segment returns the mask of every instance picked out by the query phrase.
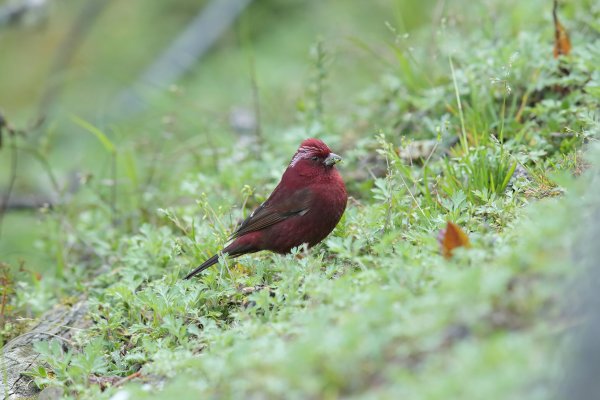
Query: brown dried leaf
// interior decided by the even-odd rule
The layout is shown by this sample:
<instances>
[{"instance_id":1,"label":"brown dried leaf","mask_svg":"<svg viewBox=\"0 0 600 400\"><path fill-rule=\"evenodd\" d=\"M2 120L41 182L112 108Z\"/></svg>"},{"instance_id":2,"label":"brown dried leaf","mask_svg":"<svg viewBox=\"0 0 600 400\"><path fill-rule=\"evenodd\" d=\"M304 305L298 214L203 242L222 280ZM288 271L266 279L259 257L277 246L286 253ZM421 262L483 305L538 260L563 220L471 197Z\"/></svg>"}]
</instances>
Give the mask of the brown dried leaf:
<instances>
[{"instance_id":1,"label":"brown dried leaf","mask_svg":"<svg viewBox=\"0 0 600 400\"><path fill-rule=\"evenodd\" d=\"M562 55L568 55L571 50L571 45L570 41L569 36L563 25L559 22L557 14L558 2L557 0L554 0L553 15L555 35L554 54L554 58L557 58Z\"/></svg>"},{"instance_id":2,"label":"brown dried leaf","mask_svg":"<svg viewBox=\"0 0 600 400\"><path fill-rule=\"evenodd\" d=\"M456 224L448 220L446 228L440 231L438 238L439 244L440 242L441 252L444 257L448 259L452 257L453 250L458 247L470 247L470 242L468 237L466 233Z\"/></svg>"}]
</instances>

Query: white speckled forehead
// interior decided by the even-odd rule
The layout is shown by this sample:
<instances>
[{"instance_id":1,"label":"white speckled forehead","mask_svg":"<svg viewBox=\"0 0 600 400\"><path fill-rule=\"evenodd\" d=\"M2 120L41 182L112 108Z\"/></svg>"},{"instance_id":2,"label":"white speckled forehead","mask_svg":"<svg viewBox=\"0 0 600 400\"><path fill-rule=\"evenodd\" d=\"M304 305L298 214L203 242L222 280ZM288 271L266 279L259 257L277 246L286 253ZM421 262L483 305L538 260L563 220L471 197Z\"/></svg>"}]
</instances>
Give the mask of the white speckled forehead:
<instances>
[{"instance_id":1,"label":"white speckled forehead","mask_svg":"<svg viewBox=\"0 0 600 400\"><path fill-rule=\"evenodd\" d=\"M311 146L301 146L296 153L290 162L289 166L293 168L301 159L306 159L314 156L315 155L320 155L322 149L317 147Z\"/></svg>"}]
</instances>

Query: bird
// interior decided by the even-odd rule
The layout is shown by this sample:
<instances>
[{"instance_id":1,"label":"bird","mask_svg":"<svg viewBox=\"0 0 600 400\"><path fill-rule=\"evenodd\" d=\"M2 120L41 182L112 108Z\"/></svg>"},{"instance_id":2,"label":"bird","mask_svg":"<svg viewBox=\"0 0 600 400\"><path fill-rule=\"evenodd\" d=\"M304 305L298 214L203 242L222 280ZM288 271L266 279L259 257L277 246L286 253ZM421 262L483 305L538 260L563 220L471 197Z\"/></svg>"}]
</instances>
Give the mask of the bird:
<instances>
[{"instance_id":1,"label":"bird","mask_svg":"<svg viewBox=\"0 0 600 400\"><path fill-rule=\"evenodd\" d=\"M265 250L281 254L289 253L293 248L306 244L309 248L319 243L331 233L340 220L346 208L348 196L344 182L335 165L343 159L333 152L324 142L316 138L308 138L302 142L284 172L279 183L268 198L245 219L229 238L230 243L218 253L209 258L185 276L186 281L218 262L220 253L233 259L242 255Z\"/></svg>"}]
</instances>

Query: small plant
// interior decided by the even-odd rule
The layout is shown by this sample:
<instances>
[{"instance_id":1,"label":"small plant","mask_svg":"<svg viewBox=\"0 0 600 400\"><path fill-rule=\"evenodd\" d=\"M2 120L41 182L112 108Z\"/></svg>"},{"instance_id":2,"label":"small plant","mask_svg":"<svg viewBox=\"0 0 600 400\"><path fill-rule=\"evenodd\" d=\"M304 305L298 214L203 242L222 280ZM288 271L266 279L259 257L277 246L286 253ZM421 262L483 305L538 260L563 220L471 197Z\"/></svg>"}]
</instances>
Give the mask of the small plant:
<instances>
[{"instance_id":1,"label":"small plant","mask_svg":"<svg viewBox=\"0 0 600 400\"><path fill-rule=\"evenodd\" d=\"M304 98L298 101L297 106L306 125L306 130L312 136L322 134L324 129L325 103L324 97L328 75L328 70L330 62L330 58L324 43L324 39L319 38L309 51L313 69Z\"/></svg>"},{"instance_id":2,"label":"small plant","mask_svg":"<svg viewBox=\"0 0 600 400\"><path fill-rule=\"evenodd\" d=\"M494 147L478 147L460 158L454 160L446 159L444 163L445 180L439 185L449 197L460 191L466 194L468 201L474 204L479 204L487 202L494 196L499 196L504 193L516 168L517 163L505 150Z\"/></svg>"}]
</instances>

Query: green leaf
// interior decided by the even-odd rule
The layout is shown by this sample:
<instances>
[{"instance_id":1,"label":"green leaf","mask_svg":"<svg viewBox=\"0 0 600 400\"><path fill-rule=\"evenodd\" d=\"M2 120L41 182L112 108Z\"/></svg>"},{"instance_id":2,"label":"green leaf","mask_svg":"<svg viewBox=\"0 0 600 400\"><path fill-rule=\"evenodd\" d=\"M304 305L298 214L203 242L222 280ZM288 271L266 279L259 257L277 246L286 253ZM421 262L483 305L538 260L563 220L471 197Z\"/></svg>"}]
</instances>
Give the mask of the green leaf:
<instances>
[{"instance_id":1,"label":"green leaf","mask_svg":"<svg viewBox=\"0 0 600 400\"><path fill-rule=\"evenodd\" d=\"M94 135L102 144L106 150L108 152L112 154L116 154L116 148L114 144L110 140L107 135L93 125L87 121L76 116L71 116L71 120L78 125Z\"/></svg>"}]
</instances>

